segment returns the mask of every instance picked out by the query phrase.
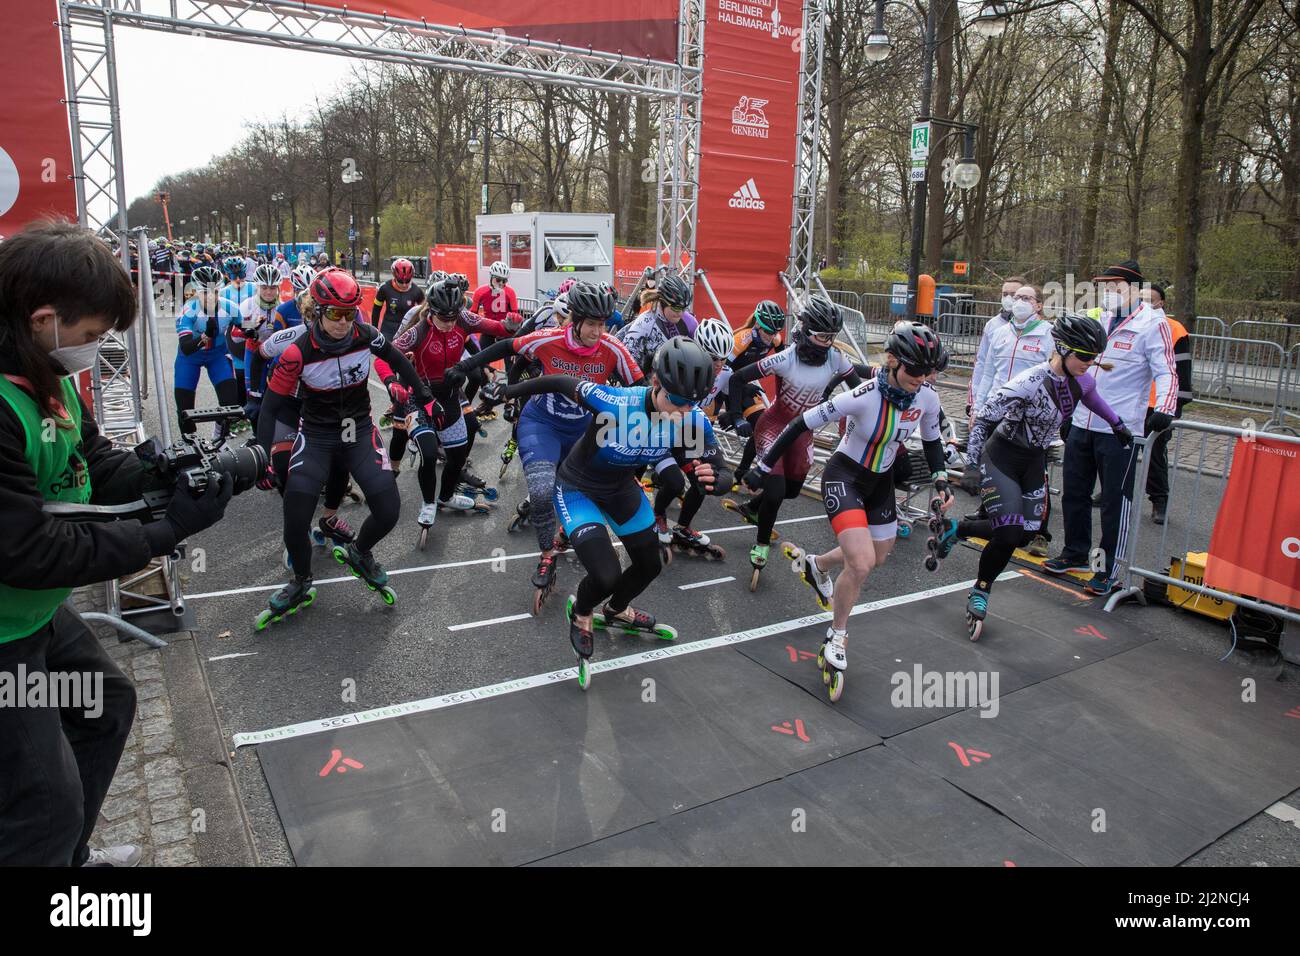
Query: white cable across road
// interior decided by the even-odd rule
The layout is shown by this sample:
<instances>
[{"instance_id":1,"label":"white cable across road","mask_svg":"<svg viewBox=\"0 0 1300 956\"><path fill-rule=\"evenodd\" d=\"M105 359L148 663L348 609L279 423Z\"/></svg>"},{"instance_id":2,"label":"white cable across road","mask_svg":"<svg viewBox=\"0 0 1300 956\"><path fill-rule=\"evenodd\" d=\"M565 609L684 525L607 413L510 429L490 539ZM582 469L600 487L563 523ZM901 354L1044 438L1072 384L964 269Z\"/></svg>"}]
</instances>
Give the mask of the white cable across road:
<instances>
[{"instance_id":1,"label":"white cable across road","mask_svg":"<svg viewBox=\"0 0 1300 956\"><path fill-rule=\"evenodd\" d=\"M235 748L333 731L348 726L364 724L435 710L573 679L577 676L576 666L454 693L337 716L318 719L261 731L235 734L232 739ZM702 640L663 646L651 651L594 662L588 668L594 674L737 644L830 621L832 614L823 612ZM916 602L969 589L974 584L972 580L856 605L850 613L855 616L877 610ZM1006 571L995 580L1000 581L1025 580L1018 572Z\"/></svg>"}]
</instances>

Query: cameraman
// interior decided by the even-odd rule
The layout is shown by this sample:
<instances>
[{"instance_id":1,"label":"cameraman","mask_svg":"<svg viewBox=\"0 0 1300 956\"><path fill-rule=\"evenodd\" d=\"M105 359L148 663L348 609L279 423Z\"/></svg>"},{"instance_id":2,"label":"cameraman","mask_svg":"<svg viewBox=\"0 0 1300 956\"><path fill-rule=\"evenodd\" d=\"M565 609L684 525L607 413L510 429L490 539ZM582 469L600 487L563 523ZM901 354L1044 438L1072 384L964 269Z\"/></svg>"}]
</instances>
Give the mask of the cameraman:
<instances>
[{"instance_id":1,"label":"cameraman","mask_svg":"<svg viewBox=\"0 0 1300 956\"><path fill-rule=\"evenodd\" d=\"M126 331L136 317L136 299L131 280L111 251L90 232L64 222L34 225L0 245L0 523L0 676L23 693L19 673L104 675L98 717L54 699L34 707L0 706L0 865L135 865L141 855L135 846L89 851L88 842L132 725L136 700L134 688L104 651L95 635L64 602L74 588L137 572L152 558L172 553L179 541L219 521L232 492L232 480L211 481L203 498L175 493L163 519L146 524L134 519L104 523L57 518L42 509L47 502L120 505L158 488L134 453L111 447L81 402L71 372L95 365L97 340L110 330Z\"/></svg>"}]
</instances>

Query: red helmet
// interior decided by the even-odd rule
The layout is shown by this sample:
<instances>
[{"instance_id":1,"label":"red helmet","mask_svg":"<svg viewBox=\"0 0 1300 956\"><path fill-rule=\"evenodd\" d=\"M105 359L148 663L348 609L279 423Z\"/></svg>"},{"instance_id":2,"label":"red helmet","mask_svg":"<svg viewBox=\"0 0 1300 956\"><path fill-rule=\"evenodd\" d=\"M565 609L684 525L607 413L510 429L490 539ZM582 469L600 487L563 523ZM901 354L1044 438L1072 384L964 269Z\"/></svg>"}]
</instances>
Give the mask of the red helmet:
<instances>
[{"instance_id":1,"label":"red helmet","mask_svg":"<svg viewBox=\"0 0 1300 956\"><path fill-rule=\"evenodd\" d=\"M392 266L392 276L395 281L405 283L411 281L414 275L414 269L412 264L407 258L400 258L395 260Z\"/></svg>"},{"instance_id":2,"label":"red helmet","mask_svg":"<svg viewBox=\"0 0 1300 956\"><path fill-rule=\"evenodd\" d=\"M328 268L318 273L312 282L310 288L310 294L317 304L326 308L354 308L360 305L362 298L361 289L353 275L341 268Z\"/></svg>"}]
</instances>

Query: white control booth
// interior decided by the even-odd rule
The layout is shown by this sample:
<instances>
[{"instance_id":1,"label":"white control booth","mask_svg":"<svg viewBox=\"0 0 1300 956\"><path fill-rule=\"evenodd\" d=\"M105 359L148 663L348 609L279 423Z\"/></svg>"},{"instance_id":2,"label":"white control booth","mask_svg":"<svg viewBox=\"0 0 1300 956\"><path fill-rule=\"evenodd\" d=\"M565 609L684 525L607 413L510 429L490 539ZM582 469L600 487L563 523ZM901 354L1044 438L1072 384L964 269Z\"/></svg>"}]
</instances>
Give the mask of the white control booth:
<instances>
[{"instance_id":1,"label":"white control booth","mask_svg":"<svg viewBox=\"0 0 1300 956\"><path fill-rule=\"evenodd\" d=\"M504 261L511 268L509 282L520 298L544 302L553 296L561 282L569 278L585 281L614 283L614 218L612 214L596 214L529 212L530 213L478 215L476 222L477 280L479 285L488 283L488 270L494 261Z\"/></svg>"}]
</instances>

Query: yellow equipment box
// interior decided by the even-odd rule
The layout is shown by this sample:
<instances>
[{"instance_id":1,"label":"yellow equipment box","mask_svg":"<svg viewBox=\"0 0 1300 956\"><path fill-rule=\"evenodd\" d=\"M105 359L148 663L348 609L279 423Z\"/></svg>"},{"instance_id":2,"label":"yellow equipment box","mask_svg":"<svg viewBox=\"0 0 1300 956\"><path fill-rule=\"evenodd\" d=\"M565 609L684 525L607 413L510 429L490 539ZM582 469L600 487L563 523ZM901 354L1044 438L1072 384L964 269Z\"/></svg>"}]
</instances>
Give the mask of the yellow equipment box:
<instances>
[{"instance_id":1,"label":"yellow equipment box","mask_svg":"<svg viewBox=\"0 0 1300 956\"><path fill-rule=\"evenodd\" d=\"M1192 611L1217 620L1226 621L1233 615L1236 609L1235 604L1170 585L1167 589L1167 598L1176 607ZM1170 577L1204 586L1204 575L1207 556L1207 552L1189 552L1184 559L1176 557L1171 558Z\"/></svg>"}]
</instances>

